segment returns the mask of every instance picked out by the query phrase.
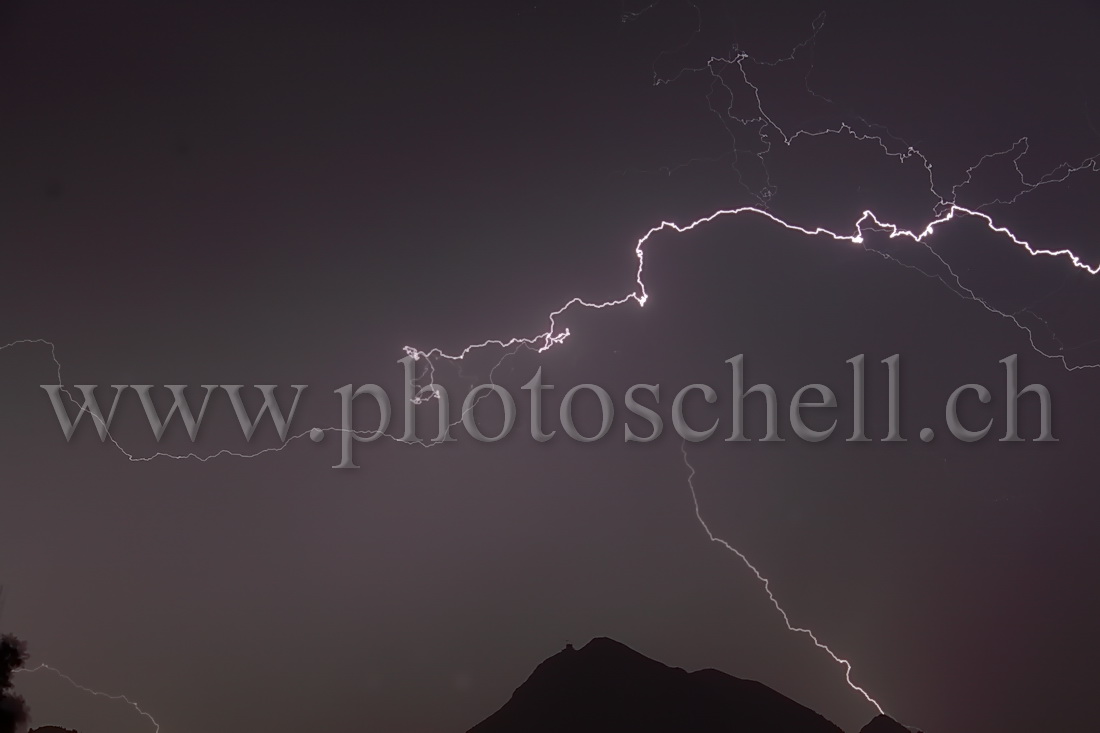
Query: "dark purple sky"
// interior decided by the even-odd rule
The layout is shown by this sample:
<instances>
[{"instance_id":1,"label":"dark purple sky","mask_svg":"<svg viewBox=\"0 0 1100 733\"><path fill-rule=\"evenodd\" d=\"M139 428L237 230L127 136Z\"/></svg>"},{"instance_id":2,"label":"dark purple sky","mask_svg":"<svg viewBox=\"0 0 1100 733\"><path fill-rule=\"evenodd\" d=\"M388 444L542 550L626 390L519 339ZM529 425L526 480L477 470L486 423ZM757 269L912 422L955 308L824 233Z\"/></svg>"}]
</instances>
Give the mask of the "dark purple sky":
<instances>
[{"instance_id":1,"label":"dark purple sky","mask_svg":"<svg viewBox=\"0 0 1100 733\"><path fill-rule=\"evenodd\" d=\"M702 28L690 3L664 2L626 23L619 3L512 4L191 4L8 2L0 12L0 240L4 249L2 343L29 337L54 341L66 384L309 384L295 426L335 424L338 386L376 382L398 389L403 345L456 350L487 338L536 334L566 298L617 299L633 289L633 243L653 225L751 203L764 181L754 129L727 131L708 107L727 104L707 73L652 83L738 47L762 60L785 57L826 10L822 33L791 64L754 68L762 99L786 130L850 125L917 146L933 161L941 191L960 181L979 158L1029 136L1028 177L1100 149L1096 39L1100 14L1086 3L986 6L701 3ZM854 730L875 711L845 684L842 669L783 623L738 557L709 542L695 515L675 435L644 445L624 445L620 420L604 442L535 444L522 431L493 446L468 439L431 451L387 442L358 446L359 471L339 471L335 437L248 460L131 462L89 429L66 445L41 385L56 378L48 348L30 345L0 351L0 580L8 593L0 628L23 636L34 656L90 686L135 698L169 733L463 731L497 709L538 662L566 644L608 635L668 664L758 679ZM727 358L744 353L751 382L769 381L785 404L801 384L823 381L850 403L849 357L866 353L879 408L886 378L878 360L902 354L904 443L845 444L849 419L823 444L713 441L689 448L703 513L713 531L749 555L792 617L854 663L854 676L894 717L932 732L1082 730L1094 725L1099 501L1093 477L1100 374L1037 355L1023 330L912 267L944 274L926 249L873 237L868 245L902 261L741 216L654 240L646 261L647 307L569 313L570 340L541 356L521 352L495 374L514 393L540 367L557 389L594 381L620 399L631 383L661 383L664 410L680 386L705 381L729 396ZM1034 258L970 221L946 228L935 249L973 292L1032 328L1035 345L1079 365L1099 362L1097 282L1064 261ZM865 207L913 228L925 225L933 203L923 167L837 135L781 145L773 132L771 211L791 221L847 232ZM1002 398L1002 357L1018 352L1022 379L1050 387L1057 443L999 443L1003 422L980 444L916 440L921 426L942 426L945 396L964 382L982 382ZM1100 177L1081 174L989 212L1025 237L1100 259L1094 208ZM79 727L83 733L140 733L151 726L123 704L90 697L45 674L19 678L37 723ZM206 454L245 447L224 401L194 447L177 425L161 449ZM981 170L968 192L981 202L1017 188L1010 155ZM155 451L136 399L123 403L119 440L138 456ZM457 392L487 380L500 352L487 352L438 378ZM250 449L279 445L269 424ZM1034 436L1035 410L1024 407L1024 435ZM882 437L882 410L873 412L868 433Z\"/></svg>"}]
</instances>

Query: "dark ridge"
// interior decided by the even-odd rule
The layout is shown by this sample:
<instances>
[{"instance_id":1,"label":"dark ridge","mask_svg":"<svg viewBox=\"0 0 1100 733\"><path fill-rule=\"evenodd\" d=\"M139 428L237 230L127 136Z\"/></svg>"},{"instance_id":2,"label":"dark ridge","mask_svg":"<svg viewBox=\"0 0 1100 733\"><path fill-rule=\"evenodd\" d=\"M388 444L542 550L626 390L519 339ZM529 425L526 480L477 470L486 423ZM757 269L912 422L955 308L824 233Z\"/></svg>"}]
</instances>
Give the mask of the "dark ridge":
<instances>
[{"instance_id":1,"label":"dark ridge","mask_svg":"<svg viewBox=\"0 0 1100 733\"><path fill-rule=\"evenodd\" d=\"M843 733L840 728L813 711L758 682L736 678L713 669L691 672L666 666L610 639L596 638L579 650L570 647L542 662L502 708L472 729L471 733L678 733Z\"/></svg>"},{"instance_id":2,"label":"dark ridge","mask_svg":"<svg viewBox=\"0 0 1100 733\"><path fill-rule=\"evenodd\" d=\"M914 733L910 729L885 715L878 715L863 728L861 729L860 733Z\"/></svg>"}]
</instances>

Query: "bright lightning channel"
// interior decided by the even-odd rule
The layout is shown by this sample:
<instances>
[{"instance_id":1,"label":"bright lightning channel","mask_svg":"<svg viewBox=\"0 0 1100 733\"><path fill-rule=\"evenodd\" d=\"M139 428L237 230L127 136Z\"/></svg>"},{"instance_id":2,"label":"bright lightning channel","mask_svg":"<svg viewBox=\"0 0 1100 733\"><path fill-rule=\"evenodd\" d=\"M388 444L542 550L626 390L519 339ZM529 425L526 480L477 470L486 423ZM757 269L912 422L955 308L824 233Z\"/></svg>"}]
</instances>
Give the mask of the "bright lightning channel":
<instances>
[{"instance_id":1,"label":"bright lightning channel","mask_svg":"<svg viewBox=\"0 0 1100 733\"><path fill-rule=\"evenodd\" d=\"M877 711L880 715L885 714L884 709L867 691L852 681L852 664L847 660L840 657L831 649L819 640L811 629L793 626L787 613L778 601L770 587L770 581L748 558L744 553L725 540L714 535L702 515L694 481L696 472L694 466L689 461L685 443L681 443L681 453L684 465L689 471L687 482L693 502L696 519L706 533L710 541L716 543L737 556L763 586L772 605L781 616L788 631L803 634L809 637L815 646L825 652L837 663L845 668L846 683L854 690L862 695Z\"/></svg>"}]
</instances>

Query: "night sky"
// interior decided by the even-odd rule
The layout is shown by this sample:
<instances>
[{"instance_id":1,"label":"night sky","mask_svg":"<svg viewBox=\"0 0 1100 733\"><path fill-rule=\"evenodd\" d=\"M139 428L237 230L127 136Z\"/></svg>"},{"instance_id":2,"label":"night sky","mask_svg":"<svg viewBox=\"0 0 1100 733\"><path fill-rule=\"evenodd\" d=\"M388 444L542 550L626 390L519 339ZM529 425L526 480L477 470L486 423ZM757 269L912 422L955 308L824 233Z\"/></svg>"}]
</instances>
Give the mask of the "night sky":
<instances>
[{"instance_id":1,"label":"night sky","mask_svg":"<svg viewBox=\"0 0 1100 733\"><path fill-rule=\"evenodd\" d=\"M26 639L33 657L94 688L133 698L169 733L462 732L500 707L538 662L571 643L607 635L667 664L757 679L855 731L876 713L827 655L784 626L760 584L735 555L710 542L695 516L679 439L670 427L653 444L624 443L622 396L633 383L660 384L664 415L679 388L702 381L720 391L717 406L692 405L695 424L724 419L715 439L686 448L706 523L756 564L791 617L853 663L853 676L894 718L933 733L982 729L1011 733L1095 729L1100 504L1095 469L1100 380L1099 317L1100 281L1063 258L1035 257L973 219L946 224L928 248L868 232L864 246L790 232L760 216L736 215L681 234L657 233L646 248L647 305L567 312L568 340L541 355L522 349L492 372L521 402L516 432L494 445L459 439L431 450L385 440L356 446L357 470L340 470L337 435L248 459L131 461L84 423L66 444L42 385L58 381L49 346L25 343L0 352L0 580L6 595L0 628ZM927 169L846 134L801 137L787 145L779 131L851 128L896 153L919 147L942 194L967 178L967 167L1027 136L1029 148L985 161L958 195L962 206L1009 199L1065 160L1076 165L1100 151L1099 9L1085 2L973 5L703 2L451 3L67 3L0 3L0 214L2 342L43 338L55 343L63 384L189 384L211 384L278 385L307 384L292 432L338 424L337 387L377 382L399 396L404 345L455 352L474 342L544 332L547 315L574 295L602 303L633 291L636 240L664 219L684 224L723 208L761 205L788 222L849 234L863 209L917 231L935 216ZM984 211L1025 239L1100 263L1096 210L1100 176L1086 170ZM568 386L600 383L618 403L612 434L597 443L530 440L521 385L543 367L550 422ZM194 446L177 423L158 447L133 393L122 399L114 436L131 454L256 452L281 443L269 421L247 445L223 394ZM37 725L58 724L90 733L143 733L153 726L125 704L92 697L43 672L18 678ZM748 384L767 382L779 393L781 443L727 443L731 356L744 354ZM836 435L817 445L795 439L785 409L798 386L825 382L841 403ZM1022 398L1020 443L1004 443L1004 366L1017 353L1022 381L1050 388L1057 442L1035 442L1039 403ZM995 401L961 411L971 425L995 418L989 438L966 445L943 427L946 395L968 381L987 385ZM438 363L436 379L457 394L487 380L505 351L484 348L460 365ZM885 443L885 357L901 354L904 442ZM868 443L850 443L851 358L864 353L868 363ZM754 93L728 65L719 85L706 60L742 52L762 61L746 65L775 126L734 122L753 113ZM749 400L749 435L763 435L763 411ZM434 435L431 406L418 419ZM579 412L591 431L593 400Z\"/></svg>"}]
</instances>

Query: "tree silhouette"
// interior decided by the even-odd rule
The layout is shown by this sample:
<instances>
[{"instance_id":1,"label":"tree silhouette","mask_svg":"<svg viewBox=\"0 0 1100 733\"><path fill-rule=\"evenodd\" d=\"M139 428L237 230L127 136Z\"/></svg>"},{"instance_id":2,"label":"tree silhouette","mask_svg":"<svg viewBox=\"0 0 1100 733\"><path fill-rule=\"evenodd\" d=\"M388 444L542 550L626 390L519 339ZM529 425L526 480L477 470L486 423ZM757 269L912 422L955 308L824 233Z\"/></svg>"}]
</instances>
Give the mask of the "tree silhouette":
<instances>
[{"instance_id":1,"label":"tree silhouette","mask_svg":"<svg viewBox=\"0 0 1100 733\"><path fill-rule=\"evenodd\" d=\"M13 733L22 728L28 719L27 707L22 697L15 695L11 692L14 685L13 678L15 671L23 667L27 660L26 645L11 634L0 637L0 733Z\"/></svg>"}]
</instances>

